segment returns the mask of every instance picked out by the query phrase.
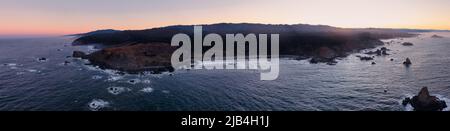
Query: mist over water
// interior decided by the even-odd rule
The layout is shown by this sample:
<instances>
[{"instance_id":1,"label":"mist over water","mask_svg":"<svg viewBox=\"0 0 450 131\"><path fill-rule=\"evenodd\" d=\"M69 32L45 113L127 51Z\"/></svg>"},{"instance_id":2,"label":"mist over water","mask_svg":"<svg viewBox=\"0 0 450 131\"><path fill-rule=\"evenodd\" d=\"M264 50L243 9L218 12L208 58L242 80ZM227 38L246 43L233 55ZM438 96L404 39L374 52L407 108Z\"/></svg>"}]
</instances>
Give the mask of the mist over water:
<instances>
[{"instance_id":1,"label":"mist over water","mask_svg":"<svg viewBox=\"0 0 450 131\"><path fill-rule=\"evenodd\" d=\"M73 38L65 37L26 39L0 39L0 110L65 111L80 111L118 110L133 111L141 110L148 111L223 111L267 111L366 110L411 110L411 107L404 107L400 104L404 97L416 95L421 87L428 86L431 94L435 95L449 102L450 92L450 33L441 33L433 32L423 34L418 37L403 39L394 39L394 44L385 44L391 55L375 57L376 65L371 65L372 61L361 61L355 55L363 55L357 53L338 60L338 65L316 64L310 64L307 60L300 61L284 58L280 60L280 74L277 80L271 81L261 81L259 72L254 70L179 70L172 73L135 75L121 75L112 70L101 70L92 66L85 65L88 61L69 57L75 49L89 52L96 51L90 46L70 46ZM408 68L402 64L407 57L411 59L413 64ZM398 42L412 42L415 46L404 46ZM434 33L446 37L441 39L431 38ZM38 58L47 58L40 62ZM64 64L65 60L71 63Z\"/></svg>"}]
</instances>

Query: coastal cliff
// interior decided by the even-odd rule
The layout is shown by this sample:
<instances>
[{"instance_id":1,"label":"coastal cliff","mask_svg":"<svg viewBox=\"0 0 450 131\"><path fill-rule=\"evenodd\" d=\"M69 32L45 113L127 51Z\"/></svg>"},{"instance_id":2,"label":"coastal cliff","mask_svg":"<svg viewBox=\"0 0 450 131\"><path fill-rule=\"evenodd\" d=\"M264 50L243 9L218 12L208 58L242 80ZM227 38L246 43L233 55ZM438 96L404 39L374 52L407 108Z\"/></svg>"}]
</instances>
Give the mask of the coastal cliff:
<instances>
[{"instance_id":1,"label":"coastal cliff","mask_svg":"<svg viewBox=\"0 0 450 131\"><path fill-rule=\"evenodd\" d=\"M130 73L139 73L145 71L147 71L155 73L159 73L167 71L172 71L174 70L171 65L170 58L172 53L176 48L171 46L166 43L142 43L140 44L133 44L125 46L117 47L106 48L88 55L83 56L77 55L81 58L88 59L93 65L98 66L103 69L113 69ZM76 57L77 52L74 52L74 57Z\"/></svg>"}]
</instances>

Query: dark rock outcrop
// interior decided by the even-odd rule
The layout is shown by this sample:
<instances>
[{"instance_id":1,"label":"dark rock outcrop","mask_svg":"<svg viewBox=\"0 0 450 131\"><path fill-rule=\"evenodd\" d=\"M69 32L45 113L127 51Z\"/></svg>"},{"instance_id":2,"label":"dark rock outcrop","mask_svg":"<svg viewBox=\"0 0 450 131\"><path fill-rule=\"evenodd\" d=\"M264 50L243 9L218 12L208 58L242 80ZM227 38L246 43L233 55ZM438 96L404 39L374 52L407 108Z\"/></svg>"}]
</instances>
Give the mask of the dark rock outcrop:
<instances>
[{"instance_id":1,"label":"dark rock outcrop","mask_svg":"<svg viewBox=\"0 0 450 131\"><path fill-rule=\"evenodd\" d=\"M312 64L325 63L327 63L329 65L336 65L337 63L337 61L333 58L329 58L317 57L313 57L308 61Z\"/></svg>"},{"instance_id":2,"label":"dark rock outcrop","mask_svg":"<svg viewBox=\"0 0 450 131\"><path fill-rule=\"evenodd\" d=\"M72 57L77 58L79 58L86 59L87 57L86 53L85 53L81 51L74 51Z\"/></svg>"},{"instance_id":3,"label":"dark rock outcrop","mask_svg":"<svg viewBox=\"0 0 450 131\"><path fill-rule=\"evenodd\" d=\"M383 55L390 55L386 52L390 50L385 47L381 47L383 48L378 49L375 51L370 51L365 53L365 54L372 55L382 56Z\"/></svg>"},{"instance_id":4,"label":"dark rock outcrop","mask_svg":"<svg viewBox=\"0 0 450 131\"><path fill-rule=\"evenodd\" d=\"M312 64L316 64L320 62L321 61L317 58L312 58L308 61Z\"/></svg>"},{"instance_id":5,"label":"dark rock outcrop","mask_svg":"<svg viewBox=\"0 0 450 131\"><path fill-rule=\"evenodd\" d=\"M383 47L379 50L381 50L381 54L384 55L391 55L386 52L390 50L385 47Z\"/></svg>"},{"instance_id":6,"label":"dark rock outcrop","mask_svg":"<svg viewBox=\"0 0 450 131\"><path fill-rule=\"evenodd\" d=\"M149 71L155 73L159 73L167 71L172 72L174 70L171 64L171 57L172 53L176 48L171 46L166 43L150 43L146 44L137 44L128 46L108 48L90 54L86 56L92 64L101 67L99 68L113 69L134 74L140 73L144 71Z\"/></svg>"},{"instance_id":7,"label":"dark rock outcrop","mask_svg":"<svg viewBox=\"0 0 450 131\"><path fill-rule=\"evenodd\" d=\"M337 57L337 53L333 50L328 47L320 47L318 53L319 57L327 59L332 59L336 57Z\"/></svg>"},{"instance_id":8,"label":"dark rock outcrop","mask_svg":"<svg viewBox=\"0 0 450 131\"><path fill-rule=\"evenodd\" d=\"M443 38L445 37L441 36L434 34L436 35L432 35L431 38Z\"/></svg>"},{"instance_id":9,"label":"dark rock outcrop","mask_svg":"<svg viewBox=\"0 0 450 131\"><path fill-rule=\"evenodd\" d=\"M405 42L401 44L404 46L413 46L414 44L409 42Z\"/></svg>"},{"instance_id":10,"label":"dark rock outcrop","mask_svg":"<svg viewBox=\"0 0 450 131\"><path fill-rule=\"evenodd\" d=\"M407 59L403 62L403 64L408 66L412 64L411 60L409 58L405 58Z\"/></svg>"},{"instance_id":11,"label":"dark rock outcrop","mask_svg":"<svg viewBox=\"0 0 450 131\"><path fill-rule=\"evenodd\" d=\"M411 98L408 97L406 98L402 101L402 105L405 106L407 106L410 102L411 104Z\"/></svg>"},{"instance_id":12,"label":"dark rock outcrop","mask_svg":"<svg viewBox=\"0 0 450 131\"><path fill-rule=\"evenodd\" d=\"M356 57L360 58L361 61L368 61L373 60L373 57L365 56L358 56L360 55L356 56Z\"/></svg>"},{"instance_id":13,"label":"dark rock outcrop","mask_svg":"<svg viewBox=\"0 0 450 131\"><path fill-rule=\"evenodd\" d=\"M38 59L39 62L43 62L47 61L47 58L43 57L39 58Z\"/></svg>"},{"instance_id":14,"label":"dark rock outcrop","mask_svg":"<svg viewBox=\"0 0 450 131\"><path fill-rule=\"evenodd\" d=\"M382 51L378 49L375 51L370 51L365 53L365 54L372 55L378 55L378 56L382 55Z\"/></svg>"},{"instance_id":15,"label":"dark rock outcrop","mask_svg":"<svg viewBox=\"0 0 450 131\"><path fill-rule=\"evenodd\" d=\"M339 56L337 52L334 50L328 47L320 47L317 52L317 55L316 55L310 59L310 63L314 64L321 63L327 63L329 65L336 65L337 61L334 59Z\"/></svg>"},{"instance_id":16,"label":"dark rock outcrop","mask_svg":"<svg viewBox=\"0 0 450 131\"><path fill-rule=\"evenodd\" d=\"M427 87L423 87L420 91L418 95L411 98L405 98L402 103L404 105L411 104L415 111L441 111L445 108L447 107L445 101L441 100L435 96L432 96L430 95Z\"/></svg>"},{"instance_id":17,"label":"dark rock outcrop","mask_svg":"<svg viewBox=\"0 0 450 131\"><path fill-rule=\"evenodd\" d=\"M388 51L382 51L382 55L391 55L386 52Z\"/></svg>"},{"instance_id":18,"label":"dark rock outcrop","mask_svg":"<svg viewBox=\"0 0 450 131\"><path fill-rule=\"evenodd\" d=\"M67 65L71 63L68 61L64 61L64 65Z\"/></svg>"}]
</instances>

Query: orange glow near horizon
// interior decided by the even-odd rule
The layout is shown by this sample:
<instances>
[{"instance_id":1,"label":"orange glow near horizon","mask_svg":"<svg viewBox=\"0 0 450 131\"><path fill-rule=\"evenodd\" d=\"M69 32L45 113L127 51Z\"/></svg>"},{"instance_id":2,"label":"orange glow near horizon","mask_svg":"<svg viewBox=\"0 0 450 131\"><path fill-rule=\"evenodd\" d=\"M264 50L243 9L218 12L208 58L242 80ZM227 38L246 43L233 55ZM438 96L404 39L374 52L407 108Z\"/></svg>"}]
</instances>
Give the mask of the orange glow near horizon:
<instances>
[{"instance_id":1,"label":"orange glow near horizon","mask_svg":"<svg viewBox=\"0 0 450 131\"><path fill-rule=\"evenodd\" d=\"M253 23L276 24L320 24L348 28L365 28L369 27L382 28L440 29L445 30L450 30L450 1L446 0L342 0L280 0L276 1L268 0L239 0L217 1L189 0L132 0L128 1L116 0L78 0L42 0L38 1L28 0L3 0L0 6L0 35L30 35L34 34L45 35L61 35L79 33L102 29L134 30L173 25L207 24L218 23Z\"/></svg>"}]
</instances>

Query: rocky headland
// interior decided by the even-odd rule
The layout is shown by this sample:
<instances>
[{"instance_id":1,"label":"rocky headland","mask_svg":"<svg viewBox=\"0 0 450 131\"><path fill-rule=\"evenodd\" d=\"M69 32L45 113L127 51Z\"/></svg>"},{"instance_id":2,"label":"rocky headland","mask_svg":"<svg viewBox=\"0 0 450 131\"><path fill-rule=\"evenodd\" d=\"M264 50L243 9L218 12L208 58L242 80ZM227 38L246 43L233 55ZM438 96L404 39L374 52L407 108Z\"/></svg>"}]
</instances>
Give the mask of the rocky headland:
<instances>
[{"instance_id":1,"label":"rocky headland","mask_svg":"<svg viewBox=\"0 0 450 131\"><path fill-rule=\"evenodd\" d=\"M345 57L351 53L358 52L365 49L374 48L384 44L380 39L389 39L403 37L412 37L417 35L400 30L390 29L349 29L320 25L307 25L303 24L287 25L247 24L249 23L237 24L220 23L222 24L203 25L203 34L214 33L224 36L227 34L236 34L241 33L245 35L250 33L259 34L280 34L280 55L293 56L297 56L297 59L310 59L310 63L326 63L332 65L337 63L335 59L341 57ZM193 37L193 25L188 25L184 26L172 26L142 30L115 31L115 30L102 31L99 33L93 32L79 35L81 36L73 42L73 45L78 45L101 44L103 49L91 54L86 54L79 52L74 52L74 56L90 60L93 65L109 69L115 69L132 73L144 71L152 71L156 72L173 70L170 64L171 53L177 48L169 45L171 38L176 34L183 33ZM372 53L382 55L387 55L387 49L381 49Z\"/></svg>"},{"instance_id":2,"label":"rocky headland","mask_svg":"<svg viewBox=\"0 0 450 131\"><path fill-rule=\"evenodd\" d=\"M172 53L176 48L171 46L166 43L147 43L145 44L136 44L118 47L106 48L91 54L86 54L82 52L78 51L74 51L73 57L77 58L88 59L92 65L98 66L103 69L112 69L130 73L134 74L142 72L147 71L154 73L159 73L167 71L171 72L174 70L171 65L170 58Z\"/></svg>"}]
</instances>

